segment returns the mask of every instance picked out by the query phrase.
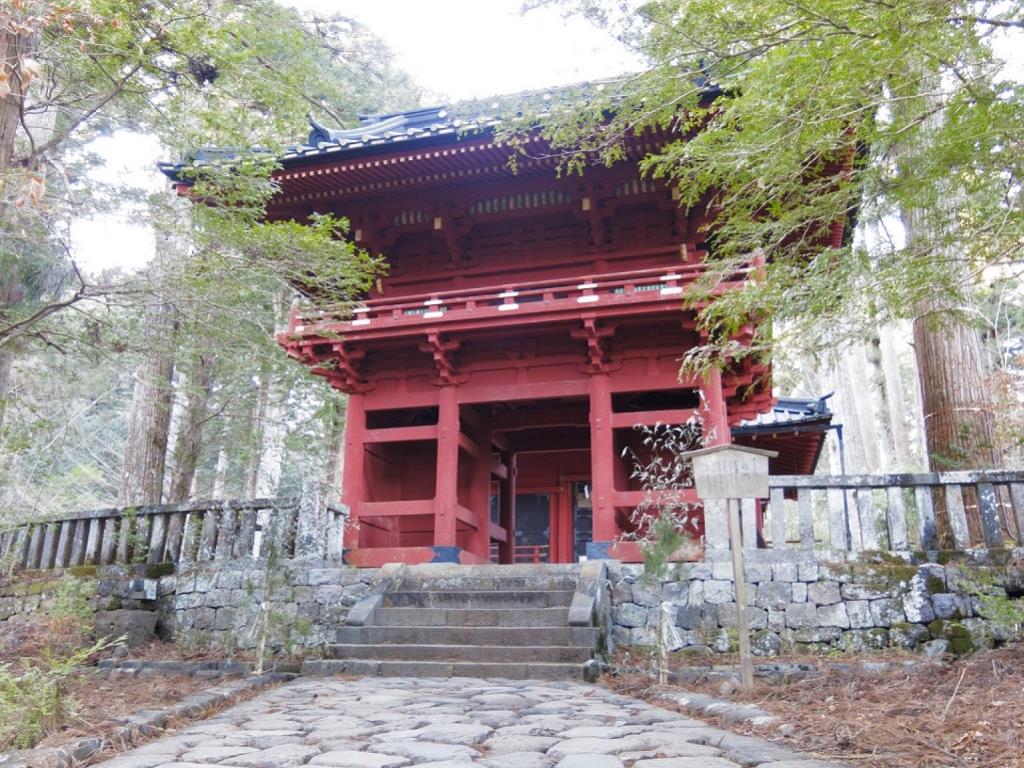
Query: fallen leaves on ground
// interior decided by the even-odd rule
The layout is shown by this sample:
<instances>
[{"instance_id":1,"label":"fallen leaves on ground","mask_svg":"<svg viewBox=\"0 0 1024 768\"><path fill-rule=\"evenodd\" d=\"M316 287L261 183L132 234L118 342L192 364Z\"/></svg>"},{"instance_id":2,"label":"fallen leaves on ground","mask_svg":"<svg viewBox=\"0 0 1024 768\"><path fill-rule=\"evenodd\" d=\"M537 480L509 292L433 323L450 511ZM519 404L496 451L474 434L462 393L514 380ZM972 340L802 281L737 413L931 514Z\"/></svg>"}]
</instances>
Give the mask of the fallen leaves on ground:
<instances>
[{"instance_id":1,"label":"fallen leaves on ground","mask_svg":"<svg viewBox=\"0 0 1024 768\"><path fill-rule=\"evenodd\" d=\"M877 661L877 657L821 659L817 673L776 683L756 679L753 691L735 690L714 677L686 685L684 689L736 702L756 704L780 720L762 727L722 725L741 732L767 738L805 752L870 768L1024 768L1024 645L1019 644L951 660L920 660L911 666L897 665L883 671L864 671L855 661ZM624 693L649 696L657 691L649 677L633 673L611 678L611 684ZM854 662L847 669L828 669L829 661ZM814 660L801 657L803 663Z\"/></svg>"},{"instance_id":2,"label":"fallen leaves on ground","mask_svg":"<svg viewBox=\"0 0 1024 768\"><path fill-rule=\"evenodd\" d=\"M116 677L106 680L93 669L85 669L67 686L65 698L73 702L73 708L64 725L44 738L37 746L41 748L58 746L83 737L104 735L123 723L126 718L139 711L159 709L175 704L185 697L217 683L185 675L149 675L141 677Z\"/></svg>"}]
</instances>

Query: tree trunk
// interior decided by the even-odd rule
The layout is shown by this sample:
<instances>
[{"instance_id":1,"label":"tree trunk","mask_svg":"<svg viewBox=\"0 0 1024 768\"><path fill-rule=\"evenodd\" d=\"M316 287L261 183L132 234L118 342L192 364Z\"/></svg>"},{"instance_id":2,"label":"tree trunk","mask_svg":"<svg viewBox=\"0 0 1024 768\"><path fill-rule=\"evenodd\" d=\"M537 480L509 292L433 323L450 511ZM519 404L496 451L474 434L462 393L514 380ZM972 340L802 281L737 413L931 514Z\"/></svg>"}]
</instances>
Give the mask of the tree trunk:
<instances>
[{"instance_id":1,"label":"tree trunk","mask_svg":"<svg viewBox=\"0 0 1024 768\"><path fill-rule=\"evenodd\" d=\"M2 439L4 421L9 395L13 362L13 354L10 350L0 347L0 439Z\"/></svg>"},{"instance_id":2,"label":"tree trunk","mask_svg":"<svg viewBox=\"0 0 1024 768\"><path fill-rule=\"evenodd\" d=\"M211 395L213 359L211 355L198 355L193 362L192 369L188 375L185 410L175 442L174 459L174 469L167 501L173 503L187 500L191 496L193 483L200 453L202 448L202 430L206 419L208 402Z\"/></svg>"},{"instance_id":3,"label":"tree trunk","mask_svg":"<svg viewBox=\"0 0 1024 768\"><path fill-rule=\"evenodd\" d=\"M326 489L335 498L340 497L344 471L344 434L346 407L346 402L334 396L327 432L327 449L329 453L325 470Z\"/></svg>"},{"instance_id":4,"label":"tree trunk","mask_svg":"<svg viewBox=\"0 0 1024 768\"><path fill-rule=\"evenodd\" d=\"M227 497L226 492L229 467L229 460L226 448L222 440L218 450L217 459L213 483L212 494L213 498L218 499L223 499Z\"/></svg>"},{"instance_id":5,"label":"tree trunk","mask_svg":"<svg viewBox=\"0 0 1024 768\"><path fill-rule=\"evenodd\" d=\"M9 91L5 98L0 98L0 221L4 218L5 208L11 195L8 188L11 180L9 172L20 128L27 88L22 79L22 61L37 56L42 15L42 8L25 8L20 15L27 22L15 31L9 17L6 23L0 23L0 76L4 77L5 90Z\"/></svg>"},{"instance_id":6,"label":"tree trunk","mask_svg":"<svg viewBox=\"0 0 1024 768\"><path fill-rule=\"evenodd\" d=\"M934 471L994 468L1002 463L995 437L995 419L979 332L962 321L942 299L934 298L918 308L914 322L914 343L922 394L929 466Z\"/></svg>"},{"instance_id":7,"label":"tree trunk","mask_svg":"<svg viewBox=\"0 0 1024 768\"><path fill-rule=\"evenodd\" d=\"M158 301L147 312L147 336L151 350L137 367L134 375L135 379L118 501L121 506L149 504L160 504L162 496L173 393L172 385L173 361L168 350L173 332L172 308Z\"/></svg>"},{"instance_id":8,"label":"tree trunk","mask_svg":"<svg viewBox=\"0 0 1024 768\"><path fill-rule=\"evenodd\" d=\"M955 305L954 299L939 289L914 307L913 337L922 401L928 465L934 471L993 468L1001 465L1002 456L996 444L993 399L985 365L980 332L963 319L973 315L973 307ZM968 284L967 265L947 243L957 243L959 202L965 191L954 186L931 206L915 208L909 205L901 211L908 251L930 252L937 266L946 265L952 284ZM909 188L915 184L915 151L926 151L930 128L937 128L945 118L940 110L934 110L925 122L925 131L916 140L917 144L903 148L896 159L902 184ZM920 79L921 93L933 93L940 78L934 71L925 71ZM972 527L981 528L975 508Z\"/></svg>"},{"instance_id":9,"label":"tree trunk","mask_svg":"<svg viewBox=\"0 0 1024 768\"><path fill-rule=\"evenodd\" d=\"M275 383L270 365L264 365L258 380L258 393L254 417L254 426L258 437L247 480L247 494L251 497L260 498L276 496L280 483L283 459L285 433L282 403L287 394Z\"/></svg>"},{"instance_id":10,"label":"tree trunk","mask_svg":"<svg viewBox=\"0 0 1024 768\"><path fill-rule=\"evenodd\" d=\"M20 122L21 107L24 97L24 90L20 75L20 60L34 51L35 34L16 34L9 25L5 24L0 27L0 74L6 78L6 86L10 91L6 98L0 98L0 174L6 174L12 158Z\"/></svg>"}]
</instances>

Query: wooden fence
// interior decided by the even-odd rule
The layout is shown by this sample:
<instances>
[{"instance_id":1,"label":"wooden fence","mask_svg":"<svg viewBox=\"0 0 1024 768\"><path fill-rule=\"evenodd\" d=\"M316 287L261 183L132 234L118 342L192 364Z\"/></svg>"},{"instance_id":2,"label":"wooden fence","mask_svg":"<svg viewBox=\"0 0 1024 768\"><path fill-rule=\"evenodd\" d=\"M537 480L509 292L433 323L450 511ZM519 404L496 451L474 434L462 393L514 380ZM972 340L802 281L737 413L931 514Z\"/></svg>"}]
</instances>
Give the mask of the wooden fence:
<instances>
[{"instance_id":1,"label":"wooden fence","mask_svg":"<svg viewBox=\"0 0 1024 768\"><path fill-rule=\"evenodd\" d=\"M342 506L319 503L313 494L290 498L191 502L179 504L102 509L75 513L71 518L35 521L0 532L0 563L13 570L43 570L88 565L147 563L185 563L267 556L273 547L284 557L340 558L342 530L347 511Z\"/></svg>"},{"instance_id":2,"label":"wooden fence","mask_svg":"<svg viewBox=\"0 0 1024 768\"><path fill-rule=\"evenodd\" d=\"M1001 548L1012 542L1020 547L1024 530L1024 471L965 471L941 473L829 476L774 476L769 479L770 497L766 505L750 498L740 502L744 546L768 548L798 547L853 551L891 551L988 548ZM724 504L705 504L708 549L728 548ZM938 512L946 521L950 540L940 542L936 522ZM969 526L969 517L980 521L980 526ZM760 527L757 520L758 511L764 516Z\"/></svg>"}]
</instances>

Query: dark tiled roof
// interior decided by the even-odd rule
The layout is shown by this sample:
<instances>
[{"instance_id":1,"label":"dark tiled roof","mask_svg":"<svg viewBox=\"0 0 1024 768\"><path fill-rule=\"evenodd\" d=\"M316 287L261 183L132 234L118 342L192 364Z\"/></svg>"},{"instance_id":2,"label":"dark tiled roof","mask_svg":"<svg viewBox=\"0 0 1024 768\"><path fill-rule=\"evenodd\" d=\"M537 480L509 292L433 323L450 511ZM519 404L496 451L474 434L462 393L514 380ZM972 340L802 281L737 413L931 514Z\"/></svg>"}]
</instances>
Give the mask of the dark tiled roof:
<instances>
[{"instance_id":1,"label":"dark tiled roof","mask_svg":"<svg viewBox=\"0 0 1024 768\"><path fill-rule=\"evenodd\" d=\"M486 99L472 100L381 115L359 115L360 125L354 128L332 129L321 125L310 115L311 130L305 143L288 148L280 158L285 164L315 157L371 152L376 148L383 148L447 137L454 140L461 135L490 131L509 117L519 117L529 113L544 114L555 103L576 103L586 100L592 95L626 82L623 77L540 91L525 92ZM203 149L192 153L183 161L158 163L160 171L175 179L185 167L229 162L239 152L225 149Z\"/></svg>"},{"instance_id":2,"label":"dark tiled roof","mask_svg":"<svg viewBox=\"0 0 1024 768\"><path fill-rule=\"evenodd\" d=\"M771 410L760 414L755 418L746 420L732 428L732 433L736 435L750 434L795 428L814 426L819 427L830 425L833 415L828 406L827 401L833 395L831 393L818 398L799 398L787 397L779 398Z\"/></svg>"},{"instance_id":3,"label":"dark tiled roof","mask_svg":"<svg viewBox=\"0 0 1024 768\"><path fill-rule=\"evenodd\" d=\"M441 136L455 136L461 133L485 130L496 126L501 120L495 116L482 116L472 119L456 118L447 106L437 106L405 112L383 115L360 116L360 126L348 129L329 129L310 119L312 129L305 144L290 148L281 158L285 161L296 158L331 154L372 147L392 145Z\"/></svg>"}]
</instances>

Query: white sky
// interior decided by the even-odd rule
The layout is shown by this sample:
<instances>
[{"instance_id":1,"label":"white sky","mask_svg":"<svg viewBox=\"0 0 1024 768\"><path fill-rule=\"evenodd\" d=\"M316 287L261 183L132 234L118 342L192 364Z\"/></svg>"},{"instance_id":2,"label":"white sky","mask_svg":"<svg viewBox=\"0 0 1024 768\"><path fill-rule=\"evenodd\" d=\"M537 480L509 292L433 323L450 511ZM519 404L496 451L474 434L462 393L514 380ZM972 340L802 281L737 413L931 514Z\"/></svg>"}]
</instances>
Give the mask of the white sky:
<instances>
[{"instance_id":1,"label":"white sky","mask_svg":"<svg viewBox=\"0 0 1024 768\"><path fill-rule=\"evenodd\" d=\"M427 92L426 101L460 100L548 87L606 77L637 69L640 64L628 51L609 36L577 18L565 19L555 10L543 9L520 15L521 0L343 0L290 0L290 5L326 14L336 12L361 20L390 46L398 64ZM133 224L125 216L111 215L76 221L72 227L73 248L80 265L90 273L115 266L131 270L141 268L153 257L154 239L148 227ZM97 151L107 158L108 166L95 172L97 180L115 180L153 191L168 188L165 178L154 169L161 151L156 141L144 136L121 134L98 141Z\"/></svg>"}]
</instances>

